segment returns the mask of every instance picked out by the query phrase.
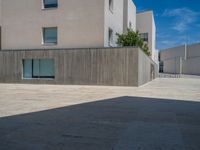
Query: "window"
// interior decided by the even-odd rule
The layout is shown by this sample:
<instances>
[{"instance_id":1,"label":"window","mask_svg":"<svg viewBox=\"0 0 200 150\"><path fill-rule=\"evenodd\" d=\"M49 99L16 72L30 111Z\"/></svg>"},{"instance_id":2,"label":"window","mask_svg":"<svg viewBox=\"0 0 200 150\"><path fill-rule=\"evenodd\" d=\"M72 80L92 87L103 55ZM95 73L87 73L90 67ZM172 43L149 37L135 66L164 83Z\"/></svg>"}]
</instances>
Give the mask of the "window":
<instances>
[{"instance_id":1,"label":"window","mask_svg":"<svg viewBox=\"0 0 200 150\"><path fill-rule=\"evenodd\" d=\"M46 8L57 8L58 6L58 0L43 0L43 7Z\"/></svg>"},{"instance_id":2,"label":"window","mask_svg":"<svg viewBox=\"0 0 200 150\"><path fill-rule=\"evenodd\" d=\"M50 78L55 78L54 64L54 60L52 59L24 59L23 62L23 78L29 79L36 78L47 78L52 79Z\"/></svg>"},{"instance_id":3,"label":"window","mask_svg":"<svg viewBox=\"0 0 200 150\"><path fill-rule=\"evenodd\" d=\"M109 43L108 43L111 48L113 45L113 31L110 27L109 29L108 34L108 38L109 42L108 40Z\"/></svg>"},{"instance_id":4,"label":"window","mask_svg":"<svg viewBox=\"0 0 200 150\"><path fill-rule=\"evenodd\" d=\"M55 44L53 45L57 44L57 27L51 27L49 28L43 28L43 44Z\"/></svg>"},{"instance_id":5,"label":"window","mask_svg":"<svg viewBox=\"0 0 200 150\"><path fill-rule=\"evenodd\" d=\"M140 37L143 41L148 42L148 33L143 33L139 34Z\"/></svg>"},{"instance_id":6,"label":"window","mask_svg":"<svg viewBox=\"0 0 200 150\"><path fill-rule=\"evenodd\" d=\"M132 22L129 22L129 29L132 29Z\"/></svg>"},{"instance_id":7,"label":"window","mask_svg":"<svg viewBox=\"0 0 200 150\"><path fill-rule=\"evenodd\" d=\"M109 9L112 13L113 12L113 8L114 4L113 5L113 0L109 0Z\"/></svg>"}]
</instances>

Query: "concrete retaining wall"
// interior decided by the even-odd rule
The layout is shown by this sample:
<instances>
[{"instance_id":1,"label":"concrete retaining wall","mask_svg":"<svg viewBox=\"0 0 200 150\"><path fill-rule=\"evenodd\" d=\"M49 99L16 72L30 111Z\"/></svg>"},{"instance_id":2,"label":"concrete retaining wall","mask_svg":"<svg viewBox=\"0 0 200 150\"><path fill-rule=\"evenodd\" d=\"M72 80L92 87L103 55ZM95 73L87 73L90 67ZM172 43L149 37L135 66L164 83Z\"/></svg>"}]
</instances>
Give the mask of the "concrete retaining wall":
<instances>
[{"instance_id":1,"label":"concrete retaining wall","mask_svg":"<svg viewBox=\"0 0 200 150\"><path fill-rule=\"evenodd\" d=\"M158 73L158 65L152 60L147 56L145 55L143 51L137 51L139 52L138 55L138 84L139 86L144 84L158 77L159 76Z\"/></svg>"},{"instance_id":2,"label":"concrete retaining wall","mask_svg":"<svg viewBox=\"0 0 200 150\"><path fill-rule=\"evenodd\" d=\"M152 65L156 65L150 59L137 48L105 48L101 49L78 49L56 50L2 50L0 53L0 83L30 83L53 84L83 85L99 85L122 86L138 86L148 82L153 79L150 73L149 67ZM55 79L23 79L23 74L22 59L42 59L44 58L49 58L54 59L55 65ZM156 70L154 70L154 74L156 74Z\"/></svg>"}]
</instances>

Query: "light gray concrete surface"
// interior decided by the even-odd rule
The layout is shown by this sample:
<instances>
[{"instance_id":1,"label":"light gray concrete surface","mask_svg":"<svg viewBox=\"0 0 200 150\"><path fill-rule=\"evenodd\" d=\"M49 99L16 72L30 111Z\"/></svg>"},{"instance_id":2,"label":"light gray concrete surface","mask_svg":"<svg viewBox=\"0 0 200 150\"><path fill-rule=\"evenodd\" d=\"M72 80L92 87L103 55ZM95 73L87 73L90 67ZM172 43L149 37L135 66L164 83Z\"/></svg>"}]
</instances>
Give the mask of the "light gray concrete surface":
<instances>
[{"instance_id":1,"label":"light gray concrete surface","mask_svg":"<svg viewBox=\"0 0 200 150\"><path fill-rule=\"evenodd\" d=\"M200 79L181 78L177 79L162 78L154 81L139 88L133 87L75 86L43 85L28 85L0 84L0 150L53 150L57 149L62 150L200 150Z\"/></svg>"},{"instance_id":2,"label":"light gray concrete surface","mask_svg":"<svg viewBox=\"0 0 200 150\"><path fill-rule=\"evenodd\" d=\"M160 51L160 61L163 62L163 66L164 73L180 73L190 75L200 75L200 43L195 43L197 44L188 45L184 45L177 47L171 48L164 50Z\"/></svg>"}]
</instances>

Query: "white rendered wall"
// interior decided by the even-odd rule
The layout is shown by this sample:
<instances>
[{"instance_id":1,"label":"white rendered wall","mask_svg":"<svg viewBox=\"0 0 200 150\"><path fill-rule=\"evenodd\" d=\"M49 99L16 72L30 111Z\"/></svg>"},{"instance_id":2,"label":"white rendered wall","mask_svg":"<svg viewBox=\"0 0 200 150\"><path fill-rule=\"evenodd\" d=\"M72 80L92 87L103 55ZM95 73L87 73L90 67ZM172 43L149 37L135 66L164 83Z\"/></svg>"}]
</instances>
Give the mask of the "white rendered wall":
<instances>
[{"instance_id":1,"label":"white rendered wall","mask_svg":"<svg viewBox=\"0 0 200 150\"><path fill-rule=\"evenodd\" d=\"M154 18L154 16L152 11L148 11L146 12L138 13L136 18L136 28L139 32L140 33L148 33L149 37L148 38L149 42L148 40L148 45L152 55L152 59L154 59L155 52L156 46L156 28Z\"/></svg>"},{"instance_id":2,"label":"white rendered wall","mask_svg":"<svg viewBox=\"0 0 200 150\"><path fill-rule=\"evenodd\" d=\"M128 14L127 18L128 16L127 23L127 28L129 28L129 24L131 21L132 25L132 28L135 32L136 30L136 7L132 0L128 0Z\"/></svg>"},{"instance_id":3,"label":"white rendered wall","mask_svg":"<svg viewBox=\"0 0 200 150\"><path fill-rule=\"evenodd\" d=\"M2 7L1 0L0 1L0 51L2 48L2 38L1 33L2 19L2 14L1 10L2 12Z\"/></svg>"},{"instance_id":4,"label":"white rendered wall","mask_svg":"<svg viewBox=\"0 0 200 150\"><path fill-rule=\"evenodd\" d=\"M127 32L127 29L130 28L130 22L132 25L132 30L136 31L136 7L132 0L124 0L123 16L123 31L124 33Z\"/></svg>"},{"instance_id":5,"label":"white rendered wall","mask_svg":"<svg viewBox=\"0 0 200 150\"><path fill-rule=\"evenodd\" d=\"M2 12L2 8L1 5L2 7L1 0L0 1L0 27L2 23L2 15L1 10Z\"/></svg>"},{"instance_id":6,"label":"white rendered wall","mask_svg":"<svg viewBox=\"0 0 200 150\"><path fill-rule=\"evenodd\" d=\"M2 49L32 49L55 48L76 48L99 47L108 46L108 28L113 29L113 33L114 37L113 46L117 46L116 42L117 38L116 33L123 33L123 24L124 18L123 12L124 6L122 0L114 0L114 8L112 13L109 9L109 0L66 0L58 0L58 8L54 9L44 10L42 8L42 0L0 0L2 3L2 8L1 10L3 14L2 17ZM42 45L42 27L58 27L58 44L54 46L50 46ZM127 0L128 4L127 10L128 14L127 25L131 20L134 31L136 27L136 9L134 4L131 0Z\"/></svg>"},{"instance_id":7,"label":"white rendered wall","mask_svg":"<svg viewBox=\"0 0 200 150\"><path fill-rule=\"evenodd\" d=\"M104 1L100 0L59 0L58 7L57 9L42 10L42 0L2 0L2 17L3 21L2 26L2 49L22 49L61 48L65 48L104 47ZM58 27L58 44L54 46L42 46L42 27Z\"/></svg>"},{"instance_id":8,"label":"white rendered wall","mask_svg":"<svg viewBox=\"0 0 200 150\"><path fill-rule=\"evenodd\" d=\"M114 2L113 9L113 11L110 11L109 6L109 0L105 0L105 10L104 27L104 46L107 47L109 46L109 42L108 35L109 28L111 28L113 31L113 45L114 47L117 46L116 41L117 43L117 38L116 33L121 33L119 34L123 33L123 1L121 0L116 0L112 1Z\"/></svg>"}]
</instances>

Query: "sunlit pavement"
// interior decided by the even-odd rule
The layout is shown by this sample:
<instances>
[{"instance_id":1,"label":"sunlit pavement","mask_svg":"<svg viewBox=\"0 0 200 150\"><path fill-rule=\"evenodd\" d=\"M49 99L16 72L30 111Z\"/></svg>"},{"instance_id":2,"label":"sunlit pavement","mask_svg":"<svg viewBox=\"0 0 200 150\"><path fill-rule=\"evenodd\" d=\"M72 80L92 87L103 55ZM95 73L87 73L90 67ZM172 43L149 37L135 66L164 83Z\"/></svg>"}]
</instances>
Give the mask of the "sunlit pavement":
<instances>
[{"instance_id":1,"label":"sunlit pavement","mask_svg":"<svg viewBox=\"0 0 200 150\"><path fill-rule=\"evenodd\" d=\"M173 79L164 78L166 79L157 79L150 83L139 88L133 87L117 87L95 86L76 86L42 85L27 85L5 84L0 84L0 150L43 150L45 149L54 150L56 149L63 150L129 150L200 150L200 79L181 78Z\"/></svg>"}]
</instances>

